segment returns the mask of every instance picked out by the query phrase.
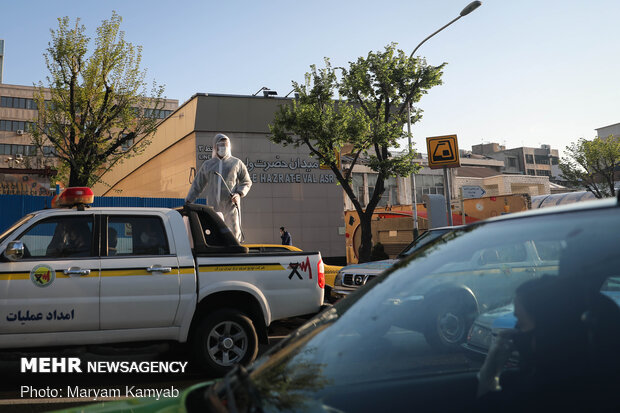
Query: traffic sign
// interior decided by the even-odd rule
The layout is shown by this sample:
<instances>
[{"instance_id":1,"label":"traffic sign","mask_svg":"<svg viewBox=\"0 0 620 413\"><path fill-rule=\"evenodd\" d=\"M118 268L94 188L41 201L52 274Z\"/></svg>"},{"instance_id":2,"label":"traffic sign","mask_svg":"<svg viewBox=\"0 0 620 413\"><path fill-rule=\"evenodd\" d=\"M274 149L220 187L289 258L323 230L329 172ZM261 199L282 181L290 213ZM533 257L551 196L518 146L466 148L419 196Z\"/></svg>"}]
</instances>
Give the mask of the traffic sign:
<instances>
[{"instance_id":1,"label":"traffic sign","mask_svg":"<svg viewBox=\"0 0 620 413\"><path fill-rule=\"evenodd\" d=\"M482 187L478 186L462 186L461 189L463 198L479 198L483 197L486 193L486 192Z\"/></svg>"},{"instance_id":2,"label":"traffic sign","mask_svg":"<svg viewBox=\"0 0 620 413\"><path fill-rule=\"evenodd\" d=\"M446 135L448 136L428 137L427 139L428 161L430 169L449 168L460 167L459 151L457 137L456 135Z\"/></svg>"}]
</instances>

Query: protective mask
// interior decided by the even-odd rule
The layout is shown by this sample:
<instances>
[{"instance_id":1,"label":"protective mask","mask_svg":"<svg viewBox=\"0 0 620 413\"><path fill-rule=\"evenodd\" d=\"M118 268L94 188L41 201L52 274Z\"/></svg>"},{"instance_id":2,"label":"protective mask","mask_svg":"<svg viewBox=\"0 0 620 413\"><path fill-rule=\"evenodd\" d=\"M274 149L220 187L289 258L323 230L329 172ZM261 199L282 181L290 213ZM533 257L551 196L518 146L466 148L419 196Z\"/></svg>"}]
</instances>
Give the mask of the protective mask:
<instances>
[{"instance_id":1,"label":"protective mask","mask_svg":"<svg viewBox=\"0 0 620 413\"><path fill-rule=\"evenodd\" d=\"M217 145L217 153L219 157L224 157L226 154L226 146L224 145Z\"/></svg>"}]
</instances>

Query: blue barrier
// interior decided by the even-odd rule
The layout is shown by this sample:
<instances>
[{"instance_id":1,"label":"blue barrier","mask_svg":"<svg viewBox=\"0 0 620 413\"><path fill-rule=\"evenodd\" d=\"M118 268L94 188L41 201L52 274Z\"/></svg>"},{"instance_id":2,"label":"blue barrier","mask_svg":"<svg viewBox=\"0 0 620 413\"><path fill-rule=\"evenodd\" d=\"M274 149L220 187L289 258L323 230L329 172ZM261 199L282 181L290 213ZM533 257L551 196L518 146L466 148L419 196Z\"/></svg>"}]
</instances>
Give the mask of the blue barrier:
<instances>
[{"instance_id":1,"label":"blue barrier","mask_svg":"<svg viewBox=\"0 0 620 413\"><path fill-rule=\"evenodd\" d=\"M0 234L8 228L14 223L26 214L51 207L52 196L11 195L0 195ZM185 199L179 198L153 198L131 197L95 197L93 207L151 207L174 208L183 205ZM196 202L204 205L204 199L201 199Z\"/></svg>"}]
</instances>

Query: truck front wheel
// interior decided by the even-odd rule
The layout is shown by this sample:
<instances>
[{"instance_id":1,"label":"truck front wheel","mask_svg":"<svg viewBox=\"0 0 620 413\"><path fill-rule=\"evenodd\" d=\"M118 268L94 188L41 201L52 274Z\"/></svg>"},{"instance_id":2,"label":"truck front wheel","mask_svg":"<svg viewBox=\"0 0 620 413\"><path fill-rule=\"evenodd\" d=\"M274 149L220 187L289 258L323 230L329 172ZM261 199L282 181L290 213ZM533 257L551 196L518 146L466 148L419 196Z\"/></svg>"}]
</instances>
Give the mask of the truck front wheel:
<instances>
[{"instance_id":1,"label":"truck front wheel","mask_svg":"<svg viewBox=\"0 0 620 413\"><path fill-rule=\"evenodd\" d=\"M251 319L238 310L230 309L223 309L212 313L205 317L197 324L192 341L193 352L199 364L207 370L220 374L224 374L236 364L244 365L254 360L258 352L258 343L257 334Z\"/></svg>"}]
</instances>

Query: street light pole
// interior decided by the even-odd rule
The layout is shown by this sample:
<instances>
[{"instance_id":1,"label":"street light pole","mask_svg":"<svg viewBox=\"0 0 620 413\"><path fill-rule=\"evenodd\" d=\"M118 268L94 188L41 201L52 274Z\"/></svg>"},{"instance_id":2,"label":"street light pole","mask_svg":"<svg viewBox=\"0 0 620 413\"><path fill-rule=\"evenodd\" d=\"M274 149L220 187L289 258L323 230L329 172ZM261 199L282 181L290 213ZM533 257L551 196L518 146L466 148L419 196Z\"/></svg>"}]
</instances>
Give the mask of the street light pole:
<instances>
[{"instance_id":1,"label":"street light pole","mask_svg":"<svg viewBox=\"0 0 620 413\"><path fill-rule=\"evenodd\" d=\"M464 8L457 17L427 37L415 47L409 57L411 59L420 46L432 37L458 20L463 17L471 13L481 5L481 1L473 1ZM411 175L412 211L413 219L413 239L415 240L419 233L417 211L417 200L415 180L415 175L413 172ZM407 101L407 122L408 138L409 154L413 155L413 149L411 137L411 103ZM444 181L444 188L448 184ZM412 158L410 163L414 163L413 158ZM451 211L448 211L451 215Z\"/></svg>"}]
</instances>

